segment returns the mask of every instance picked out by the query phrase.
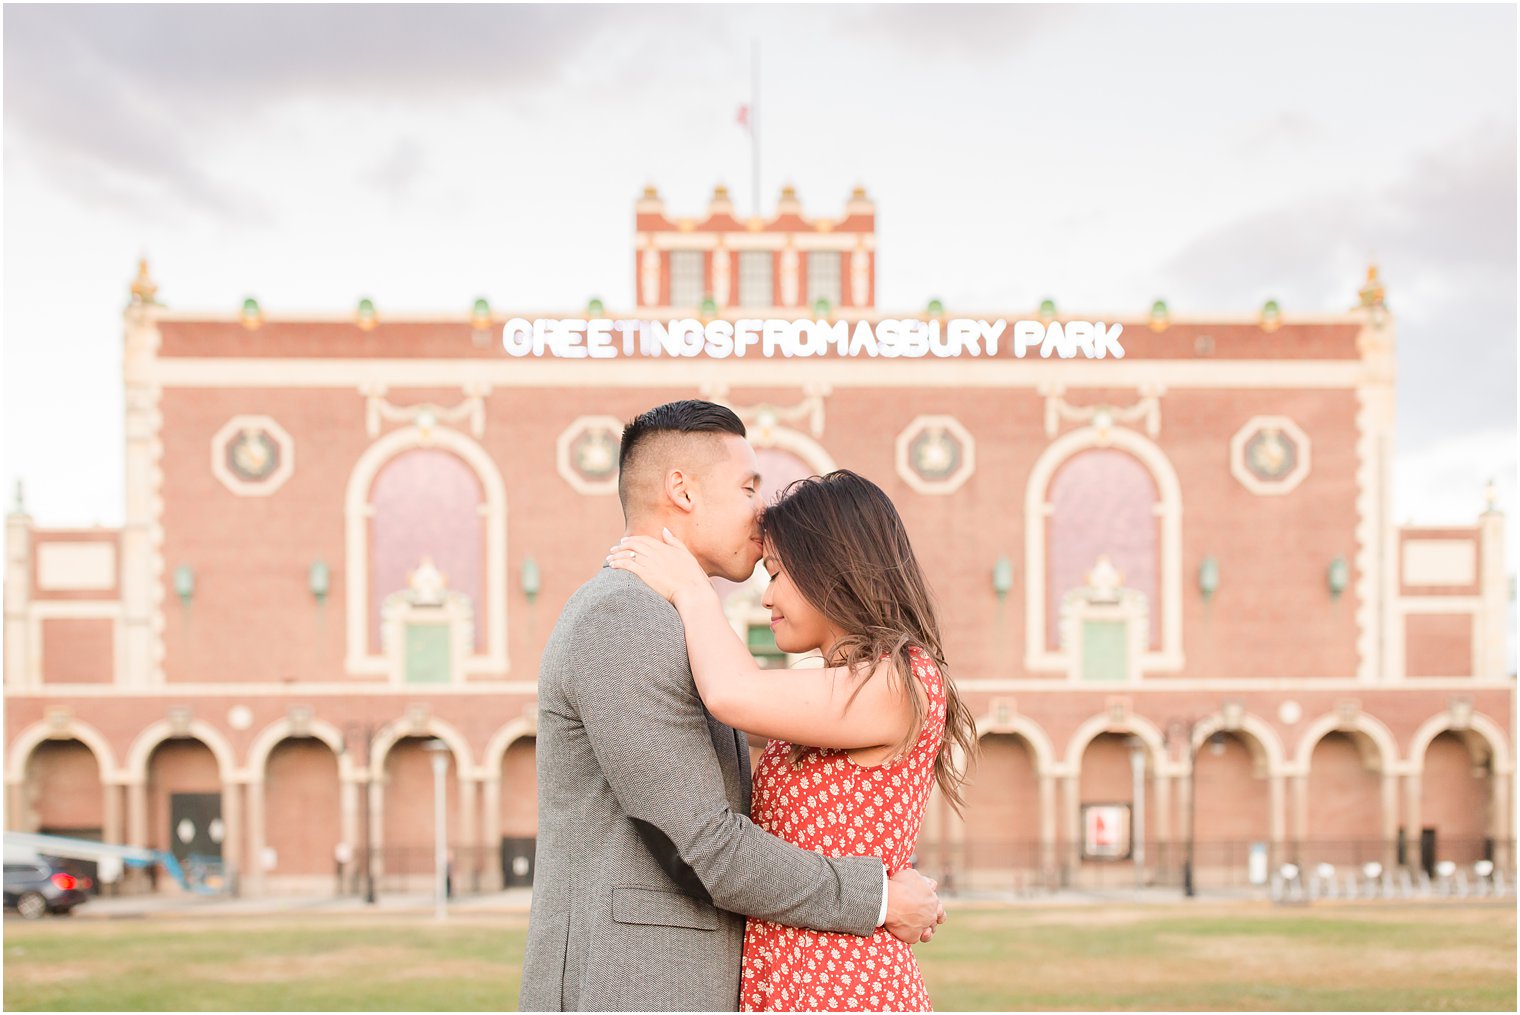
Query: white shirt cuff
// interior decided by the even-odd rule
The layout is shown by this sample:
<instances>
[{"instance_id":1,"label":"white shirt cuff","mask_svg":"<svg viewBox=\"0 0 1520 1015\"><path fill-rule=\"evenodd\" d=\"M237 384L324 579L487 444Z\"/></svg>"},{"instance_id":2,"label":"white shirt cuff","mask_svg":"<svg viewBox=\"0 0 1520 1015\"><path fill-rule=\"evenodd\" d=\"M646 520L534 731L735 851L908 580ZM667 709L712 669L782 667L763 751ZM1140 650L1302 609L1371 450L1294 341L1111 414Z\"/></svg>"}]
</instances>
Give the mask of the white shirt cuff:
<instances>
[{"instance_id":1,"label":"white shirt cuff","mask_svg":"<svg viewBox=\"0 0 1520 1015\"><path fill-rule=\"evenodd\" d=\"M884 864L882 870L883 880L880 910L876 926L879 928L884 926L887 914L888 902L888 881L886 868Z\"/></svg>"}]
</instances>

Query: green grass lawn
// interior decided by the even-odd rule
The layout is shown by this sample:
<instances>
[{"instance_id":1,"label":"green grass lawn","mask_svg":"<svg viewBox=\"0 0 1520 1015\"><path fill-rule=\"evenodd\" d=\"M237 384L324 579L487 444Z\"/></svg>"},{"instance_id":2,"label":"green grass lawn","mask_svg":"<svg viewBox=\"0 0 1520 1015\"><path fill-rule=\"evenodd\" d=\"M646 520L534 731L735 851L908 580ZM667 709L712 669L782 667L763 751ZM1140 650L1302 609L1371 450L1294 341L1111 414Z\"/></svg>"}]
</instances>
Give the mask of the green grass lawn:
<instances>
[{"instance_id":1,"label":"green grass lawn","mask_svg":"<svg viewBox=\"0 0 1520 1015\"><path fill-rule=\"evenodd\" d=\"M1516 1010L1516 924L1513 904L1336 905L1296 908L1206 902L1192 905L955 908L933 943L916 948L935 1006L943 1010L1067 1009ZM457 913L441 926L428 916L300 914L258 917L192 915L113 920L53 919L30 923L6 917L4 940L4 1007L11 1010L498 1010L514 1007L525 934L523 916Z\"/></svg>"}]
</instances>

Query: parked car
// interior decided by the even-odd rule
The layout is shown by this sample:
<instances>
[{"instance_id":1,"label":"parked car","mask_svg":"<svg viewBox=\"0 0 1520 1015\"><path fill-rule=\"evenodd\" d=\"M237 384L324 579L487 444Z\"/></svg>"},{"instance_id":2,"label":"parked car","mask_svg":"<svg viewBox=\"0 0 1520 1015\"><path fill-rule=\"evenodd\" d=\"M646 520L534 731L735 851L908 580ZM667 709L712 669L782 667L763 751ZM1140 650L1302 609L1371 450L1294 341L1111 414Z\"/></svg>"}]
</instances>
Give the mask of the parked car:
<instances>
[{"instance_id":1,"label":"parked car","mask_svg":"<svg viewBox=\"0 0 1520 1015\"><path fill-rule=\"evenodd\" d=\"M87 890L92 886L89 878L68 872L56 861L44 857L32 860L7 860L4 865L4 905L6 909L14 909L25 919L38 919L49 913L68 914L74 907L88 900Z\"/></svg>"}]
</instances>

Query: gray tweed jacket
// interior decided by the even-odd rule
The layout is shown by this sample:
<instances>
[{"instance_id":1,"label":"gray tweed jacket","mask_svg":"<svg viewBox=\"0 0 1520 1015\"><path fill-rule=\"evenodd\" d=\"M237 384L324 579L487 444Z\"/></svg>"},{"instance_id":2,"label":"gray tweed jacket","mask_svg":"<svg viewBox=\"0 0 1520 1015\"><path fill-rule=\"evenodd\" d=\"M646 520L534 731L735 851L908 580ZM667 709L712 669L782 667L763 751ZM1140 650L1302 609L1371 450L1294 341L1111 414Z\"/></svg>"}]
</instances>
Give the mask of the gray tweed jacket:
<instances>
[{"instance_id":1,"label":"gray tweed jacket","mask_svg":"<svg viewBox=\"0 0 1520 1015\"><path fill-rule=\"evenodd\" d=\"M750 771L746 738L706 713L692 681L680 618L672 605L628 572L605 568L570 597L545 649L540 674L537 750L539 832L532 906L519 1005L524 1010L736 1010L745 914L799 927L869 936L874 931L882 897L883 867L875 858L828 859L764 833L749 821Z\"/></svg>"}]
</instances>

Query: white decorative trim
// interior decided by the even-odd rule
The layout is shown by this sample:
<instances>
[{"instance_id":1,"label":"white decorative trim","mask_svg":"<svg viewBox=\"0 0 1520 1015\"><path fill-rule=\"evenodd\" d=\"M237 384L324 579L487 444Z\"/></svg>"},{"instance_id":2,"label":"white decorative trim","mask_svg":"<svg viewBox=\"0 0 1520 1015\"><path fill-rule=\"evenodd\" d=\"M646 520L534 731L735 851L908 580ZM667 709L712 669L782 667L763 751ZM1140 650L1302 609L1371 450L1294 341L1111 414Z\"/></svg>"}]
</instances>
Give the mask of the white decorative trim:
<instances>
[{"instance_id":1,"label":"white decorative trim","mask_svg":"<svg viewBox=\"0 0 1520 1015\"><path fill-rule=\"evenodd\" d=\"M866 248L863 233L850 253L848 270L850 301L854 307L865 308L871 306L870 279L871 255Z\"/></svg>"},{"instance_id":2,"label":"white decorative trim","mask_svg":"<svg viewBox=\"0 0 1520 1015\"><path fill-rule=\"evenodd\" d=\"M1181 528L1182 506L1179 479L1168 458L1154 443L1135 431L1120 427L1102 435L1095 428L1087 427L1069 432L1050 444L1034 464L1026 489L1025 507L1026 569L1025 597L1026 613L1026 670L1069 673L1069 654L1046 644L1046 544L1050 507L1047 498L1049 484L1058 468L1081 451L1097 447L1113 447L1131 454L1147 467L1158 489L1157 513L1162 523L1159 549L1160 579L1161 649L1142 654L1143 671L1175 672L1183 668L1181 611Z\"/></svg>"},{"instance_id":3,"label":"white decorative trim","mask_svg":"<svg viewBox=\"0 0 1520 1015\"><path fill-rule=\"evenodd\" d=\"M24 784L27 761L34 749L47 740L77 740L91 750L98 764L103 786L116 775L116 760L108 740L92 726L72 716L63 724L56 724L46 719L33 724L18 732L11 740L6 771L7 782L13 785Z\"/></svg>"},{"instance_id":4,"label":"white decorative trim","mask_svg":"<svg viewBox=\"0 0 1520 1015\"><path fill-rule=\"evenodd\" d=\"M1101 430L1107 430L1115 423L1130 423L1143 422L1147 435L1154 439L1159 436L1161 423L1160 398L1166 391L1163 385L1146 385L1141 388L1138 400L1133 404L1122 408L1110 405L1071 406L1064 401L1065 385L1057 383L1048 383L1040 387L1039 392L1045 399L1044 427L1047 438L1055 438L1061 421L1073 421L1092 425ZM1107 413L1107 427L1099 417L1099 413Z\"/></svg>"},{"instance_id":5,"label":"white decorative trim","mask_svg":"<svg viewBox=\"0 0 1520 1015\"><path fill-rule=\"evenodd\" d=\"M537 729L537 710L529 709L523 715L500 728L492 737L483 751L482 768L482 778L487 779L498 777L506 753L513 743L521 739L536 737Z\"/></svg>"},{"instance_id":6,"label":"white decorative trim","mask_svg":"<svg viewBox=\"0 0 1520 1015\"><path fill-rule=\"evenodd\" d=\"M619 470L616 466L616 457L624 423L613 416L594 415L577 417L558 437L556 443L556 468L562 479L576 491L588 495L615 494L618 489ZM614 467L606 480L590 481L581 475L570 460L571 447L578 438L594 427L602 427L611 432L614 448Z\"/></svg>"},{"instance_id":7,"label":"white decorative trim","mask_svg":"<svg viewBox=\"0 0 1520 1015\"><path fill-rule=\"evenodd\" d=\"M1031 747L1035 763L1036 775L1042 777L1049 774L1058 761L1053 744L1044 729L1034 720L1021 712L1016 711L1001 721L993 712L975 720L976 737L979 741L986 736L994 734L1015 735L1022 737Z\"/></svg>"},{"instance_id":8,"label":"white decorative trim","mask_svg":"<svg viewBox=\"0 0 1520 1015\"><path fill-rule=\"evenodd\" d=\"M108 591L118 587L118 557L115 542L49 540L36 543L36 578L35 590L39 592L62 591Z\"/></svg>"},{"instance_id":9,"label":"white decorative trim","mask_svg":"<svg viewBox=\"0 0 1520 1015\"><path fill-rule=\"evenodd\" d=\"M406 686L421 690L442 686L432 682L408 682L406 667L406 638L410 627L414 625L444 628L449 641L449 673L447 684L458 685L465 683L465 663L472 655L475 638L473 609L468 596L458 592L444 591L441 602L424 606L412 603L410 590L403 589L389 594L381 605L381 632L382 654L387 661L389 678L392 686Z\"/></svg>"},{"instance_id":10,"label":"white decorative trim","mask_svg":"<svg viewBox=\"0 0 1520 1015\"><path fill-rule=\"evenodd\" d=\"M777 251L790 245L801 251L850 251L862 242L868 249L875 249L874 234L854 231L740 232L722 233L674 230L636 233L636 248L664 251L693 250L712 251L724 244L730 251L764 250Z\"/></svg>"},{"instance_id":11,"label":"white decorative trim","mask_svg":"<svg viewBox=\"0 0 1520 1015\"><path fill-rule=\"evenodd\" d=\"M1427 719L1416 731L1410 741L1408 759L1408 770L1412 775L1423 772L1425 755L1431 742L1442 733L1449 731L1456 733L1471 732L1483 738L1489 746L1493 756L1493 769L1496 774L1506 775L1514 772L1514 760L1508 740L1501 726L1491 718L1476 712L1472 714L1465 729L1459 729L1452 725L1452 717L1448 709Z\"/></svg>"},{"instance_id":12,"label":"white decorative trim","mask_svg":"<svg viewBox=\"0 0 1520 1015\"><path fill-rule=\"evenodd\" d=\"M346 626L347 634L346 671L352 675L388 675L390 666L384 654L370 654L368 647L368 527L371 511L369 496L372 483L385 464L404 451L422 447L437 447L453 452L473 468L485 494L486 608L483 612L487 638L485 655L470 655L463 663L466 674L509 672L506 635L508 607L506 523L507 509L504 482L492 458L471 437L442 426L425 439L416 426L395 430L375 442L360 456L350 475L345 497L346 554Z\"/></svg>"},{"instance_id":13,"label":"white decorative trim","mask_svg":"<svg viewBox=\"0 0 1520 1015\"><path fill-rule=\"evenodd\" d=\"M423 722L415 724L404 718L392 721L377 731L372 741L369 765L373 785L377 785L384 771L384 761L391 748L402 739L409 737L434 737L449 745L454 758L458 779L480 779L473 765L467 739L451 724L430 714Z\"/></svg>"},{"instance_id":14,"label":"white decorative trim","mask_svg":"<svg viewBox=\"0 0 1520 1015\"><path fill-rule=\"evenodd\" d=\"M210 443L212 473L233 494L245 497L266 496L278 490L294 472L294 445L289 433L272 418L266 415L239 415L233 417L216 432ZM254 481L246 480L238 476L227 467L225 459L229 443L242 432L251 429L265 430L279 446L280 460L274 471L266 478Z\"/></svg>"},{"instance_id":15,"label":"white decorative trim","mask_svg":"<svg viewBox=\"0 0 1520 1015\"><path fill-rule=\"evenodd\" d=\"M1199 721L1194 727L1191 749L1195 754L1214 732L1247 733L1256 746L1252 753L1262 752L1256 759L1263 767L1258 774L1267 777L1276 777L1284 774L1286 761L1285 747L1280 737L1270 722L1249 713L1243 713L1237 724L1230 725L1222 714L1209 716Z\"/></svg>"},{"instance_id":16,"label":"white decorative trim","mask_svg":"<svg viewBox=\"0 0 1520 1015\"><path fill-rule=\"evenodd\" d=\"M729 400L729 385L725 383L706 383L700 389L703 398L730 408L746 426L750 443L756 447L778 447L770 435L782 423L796 424L805 421L813 438L822 438L825 426L825 400L833 391L826 385L808 384L803 386L804 397L799 403L785 408L767 402L743 407Z\"/></svg>"},{"instance_id":17,"label":"white decorative trim","mask_svg":"<svg viewBox=\"0 0 1520 1015\"><path fill-rule=\"evenodd\" d=\"M1310 471L1310 444L1307 435L1289 417L1263 415L1252 417L1232 436L1230 444L1230 467L1232 475L1245 487L1252 492L1263 496L1287 494L1298 486ZM1259 479L1250 470L1244 460L1246 442L1259 431L1268 428L1278 429L1289 435L1296 445L1296 459L1293 469L1280 479L1267 481Z\"/></svg>"},{"instance_id":18,"label":"white decorative trim","mask_svg":"<svg viewBox=\"0 0 1520 1015\"><path fill-rule=\"evenodd\" d=\"M1401 579L1404 586L1439 587L1469 587L1478 584L1478 544L1476 539L1449 539L1407 538L1401 541Z\"/></svg>"},{"instance_id":19,"label":"white decorative trim","mask_svg":"<svg viewBox=\"0 0 1520 1015\"><path fill-rule=\"evenodd\" d=\"M99 619L103 618L118 619L123 615L123 608L120 600L33 600L28 608L29 616L39 619Z\"/></svg>"},{"instance_id":20,"label":"white decorative trim","mask_svg":"<svg viewBox=\"0 0 1520 1015\"><path fill-rule=\"evenodd\" d=\"M1399 753L1395 740L1388 727L1369 713L1359 710L1353 720L1349 722L1335 710L1323 715L1305 728L1301 734L1293 758L1293 768L1284 773L1308 775L1313 750L1325 736L1334 732L1354 733L1359 732L1365 735L1377 749L1380 758L1382 774L1401 772Z\"/></svg>"},{"instance_id":21,"label":"white decorative trim","mask_svg":"<svg viewBox=\"0 0 1520 1015\"><path fill-rule=\"evenodd\" d=\"M652 237L641 236L637 246L641 249L640 258L640 305L650 306L658 302L661 292L661 272L663 260Z\"/></svg>"},{"instance_id":22,"label":"white decorative trim","mask_svg":"<svg viewBox=\"0 0 1520 1015\"><path fill-rule=\"evenodd\" d=\"M358 777L352 757L345 749L343 734L332 723L313 717L305 724L303 732L297 732L297 724L288 715L272 723L261 731L248 747L246 769L251 783L264 783L269 756L280 743L287 739L317 739L332 750L337 760L340 783L351 781Z\"/></svg>"},{"instance_id":23,"label":"white decorative trim","mask_svg":"<svg viewBox=\"0 0 1520 1015\"><path fill-rule=\"evenodd\" d=\"M5 699L50 701L66 696L70 699L158 699L195 697L221 701L232 697L255 698L289 698L297 694L302 698L329 696L351 698L357 693L379 698L418 697L420 685L397 686L372 677L362 680L351 680L341 683L334 682L249 684L245 683L174 683L124 692L121 688L105 685L83 684L53 685L40 689L7 691ZM427 685L427 697L511 696L518 695L531 698L537 693L537 682L475 679L460 685ZM1453 679L1441 681L1441 689L1450 690L1456 686Z\"/></svg>"},{"instance_id":24,"label":"white decorative trim","mask_svg":"<svg viewBox=\"0 0 1520 1015\"><path fill-rule=\"evenodd\" d=\"M779 264L781 300L785 307L798 307L800 293L799 260L794 237L788 236L780 251Z\"/></svg>"},{"instance_id":25,"label":"white decorative trim","mask_svg":"<svg viewBox=\"0 0 1520 1015\"><path fill-rule=\"evenodd\" d=\"M1118 589L1118 600L1109 602L1090 597L1087 589L1073 589L1066 593L1060 606L1058 623L1064 637L1066 647L1064 653L1069 660L1068 678L1073 684L1096 689L1137 684L1143 676L1142 660L1145 656L1149 639L1149 612L1145 596L1136 589ZM1088 621L1124 623L1126 647L1126 672L1122 680L1112 681L1086 680L1083 675L1085 661L1083 624Z\"/></svg>"},{"instance_id":26,"label":"white decorative trim","mask_svg":"<svg viewBox=\"0 0 1520 1015\"><path fill-rule=\"evenodd\" d=\"M156 721L142 730L132 742L123 766L122 775L126 780L147 782L148 774L147 765L153 751L160 743L172 739L195 739L210 749L217 763L221 781L225 785L242 780L231 745L217 729L205 720L191 717L184 733L177 732L175 723L167 718Z\"/></svg>"},{"instance_id":27,"label":"white decorative trim","mask_svg":"<svg viewBox=\"0 0 1520 1015\"><path fill-rule=\"evenodd\" d=\"M1394 603L1395 612L1405 616L1412 613L1449 614L1469 613L1476 616L1482 608L1482 601L1480 597L1471 595L1457 596L1403 596L1397 597Z\"/></svg>"},{"instance_id":28,"label":"white decorative trim","mask_svg":"<svg viewBox=\"0 0 1520 1015\"><path fill-rule=\"evenodd\" d=\"M945 495L957 491L975 471L975 441L969 431L953 417L948 415L925 415L914 418L899 434L896 441L896 466L899 477L918 493L929 495ZM960 462L954 472L941 479L927 479L919 475L910 459L912 443L923 433L932 429L948 431L960 444Z\"/></svg>"},{"instance_id":29,"label":"white decorative trim","mask_svg":"<svg viewBox=\"0 0 1520 1015\"><path fill-rule=\"evenodd\" d=\"M758 449L774 449L786 451L799 457L817 475L825 475L838 469L834 459L823 446L803 433L784 427L774 427L757 432L750 440L752 446Z\"/></svg>"},{"instance_id":30,"label":"white decorative trim","mask_svg":"<svg viewBox=\"0 0 1520 1015\"><path fill-rule=\"evenodd\" d=\"M718 307L730 306L731 286L734 269L733 265L734 253L725 246L723 235L719 234L711 255L712 296Z\"/></svg>"},{"instance_id":31,"label":"white decorative trim","mask_svg":"<svg viewBox=\"0 0 1520 1015\"><path fill-rule=\"evenodd\" d=\"M1080 774L1082 757L1090 743L1103 733L1130 733L1140 738L1150 753L1154 775L1161 776L1185 772L1185 767L1174 766L1168 756L1161 731L1150 720L1130 712L1122 722L1115 722L1112 716L1106 713L1090 717L1074 731L1069 741L1064 762L1064 774Z\"/></svg>"},{"instance_id":32,"label":"white decorative trim","mask_svg":"<svg viewBox=\"0 0 1520 1015\"><path fill-rule=\"evenodd\" d=\"M485 425L484 397L490 395L490 385L471 382L463 385L464 400L456 406L445 408L433 403L419 403L403 406L392 405L385 397L388 388L382 384L371 383L361 386L360 392L366 398L366 430L369 437L374 438L380 433L382 421L415 426L424 431L439 423L456 423L467 421L472 435L477 439L483 438Z\"/></svg>"}]
</instances>

